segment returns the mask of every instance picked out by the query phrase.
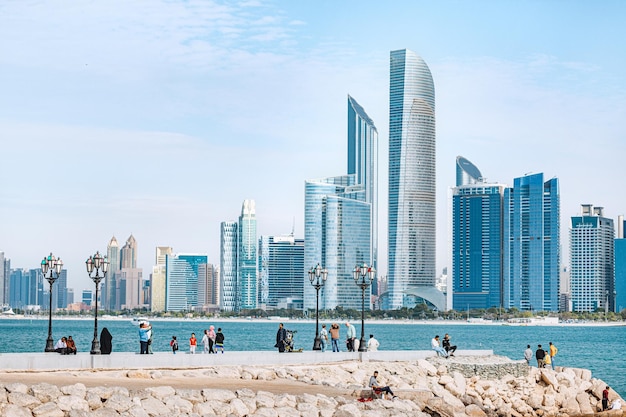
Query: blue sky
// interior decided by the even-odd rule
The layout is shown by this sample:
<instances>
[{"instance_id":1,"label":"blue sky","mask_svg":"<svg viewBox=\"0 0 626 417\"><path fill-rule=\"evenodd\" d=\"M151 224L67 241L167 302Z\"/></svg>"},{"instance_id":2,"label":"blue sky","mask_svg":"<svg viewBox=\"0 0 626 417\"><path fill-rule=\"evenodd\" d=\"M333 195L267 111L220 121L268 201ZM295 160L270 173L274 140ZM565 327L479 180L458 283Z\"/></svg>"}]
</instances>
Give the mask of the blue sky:
<instances>
[{"instance_id":1,"label":"blue sky","mask_svg":"<svg viewBox=\"0 0 626 417\"><path fill-rule=\"evenodd\" d=\"M346 173L347 94L354 96L378 126L380 141L380 273L386 273L389 50L409 48L421 55L431 68L436 88L438 270L448 263L447 192L454 183L454 158L461 154L477 165L489 180L512 185L513 178L535 171L560 180L563 262L567 265L569 217L578 214L581 202L603 206L609 218L626 212L623 184L626 149L626 47L626 3L619 1L394 1L139 1L47 2L33 1L0 2L0 248L16 268L34 268L50 250L65 260L70 284L77 291L94 286L85 274L84 260L97 250L104 251L113 234L122 244L132 232L139 244L139 265L149 277L156 246L172 246L176 252L208 253L210 262L219 264L219 222L238 218L244 198L256 200L259 236L289 233L295 220L296 236L303 236L304 180Z\"/></svg>"}]
</instances>

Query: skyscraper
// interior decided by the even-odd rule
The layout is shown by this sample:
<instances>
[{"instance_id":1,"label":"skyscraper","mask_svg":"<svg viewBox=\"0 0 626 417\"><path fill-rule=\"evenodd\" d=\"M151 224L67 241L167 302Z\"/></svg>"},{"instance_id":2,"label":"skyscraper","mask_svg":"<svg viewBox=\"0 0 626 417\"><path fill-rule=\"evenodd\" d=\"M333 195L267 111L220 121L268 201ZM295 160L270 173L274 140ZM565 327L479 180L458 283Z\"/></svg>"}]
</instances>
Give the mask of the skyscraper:
<instances>
[{"instance_id":1,"label":"skyscraper","mask_svg":"<svg viewBox=\"0 0 626 417\"><path fill-rule=\"evenodd\" d=\"M503 307L503 262L502 255L504 246L503 225L503 200L505 185L484 183L481 172L469 161L462 157L457 157L457 187L453 188L452 207L452 260L453 306L454 310L497 307Z\"/></svg>"},{"instance_id":2,"label":"skyscraper","mask_svg":"<svg viewBox=\"0 0 626 417\"><path fill-rule=\"evenodd\" d=\"M259 258L260 294L260 303L269 309L286 308L301 309L303 304L303 286L305 281L304 270L304 240L294 238L293 234L286 236L261 236L259 240Z\"/></svg>"},{"instance_id":3,"label":"skyscraper","mask_svg":"<svg viewBox=\"0 0 626 417\"><path fill-rule=\"evenodd\" d=\"M516 307L521 310L558 311L559 307L560 259L560 197L557 177L544 182L544 175L540 173L514 179L514 187L505 189L504 204L504 233L505 237L504 260L504 308Z\"/></svg>"},{"instance_id":4,"label":"skyscraper","mask_svg":"<svg viewBox=\"0 0 626 417\"><path fill-rule=\"evenodd\" d=\"M599 308L608 311L614 311L614 294L615 288L614 277L614 224L612 219L604 217L602 207L595 207L590 204L582 204L581 209L581 215L571 217L570 240L570 277L572 309L578 312L592 312Z\"/></svg>"},{"instance_id":5,"label":"skyscraper","mask_svg":"<svg viewBox=\"0 0 626 417\"><path fill-rule=\"evenodd\" d=\"M166 257L173 254L173 248L161 246L156 248L155 257L155 264L153 267L150 288L151 292L150 296L151 306L151 311L156 312L165 310L166 277Z\"/></svg>"},{"instance_id":6,"label":"skyscraper","mask_svg":"<svg viewBox=\"0 0 626 417\"><path fill-rule=\"evenodd\" d=\"M390 52L389 169L389 217L388 244L389 262L388 279L389 293L382 303L387 309L397 309L405 306L407 290L423 287L434 287L436 278L436 230L435 113L435 94L433 80L429 69L423 59L410 50L403 49Z\"/></svg>"},{"instance_id":7,"label":"skyscraper","mask_svg":"<svg viewBox=\"0 0 626 417\"><path fill-rule=\"evenodd\" d=\"M166 254L166 311L188 311L197 308L198 282L198 277L199 265L207 263L208 257L204 254L178 254L171 256Z\"/></svg>"},{"instance_id":8,"label":"skyscraper","mask_svg":"<svg viewBox=\"0 0 626 417\"><path fill-rule=\"evenodd\" d=\"M239 305L240 309L256 309L258 298L257 271L257 246L256 219L255 200L244 200L240 217L239 216L238 245L238 291Z\"/></svg>"},{"instance_id":9,"label":"skyscraper","mask_svg":"<svg viewBox=\"0 0 626 417\"><path fill-rule=\"evenodd\" d=\"M238 234L238 222L228 221L230 222L222 222L220 226L220 302L221 308L225 311L238 311L237 296L238 291L237 282L237 278L238 254L237 250Z\"/></svg>"},{"instance_id":10,"label":"skyscraper","mask_svg":"<svg viewBox=\"0 0 626 417\"><path fill-rule=\"evenodd\" d=\"M103 300L102 305L105 310L116 310L118 305L117 298L117 288L116 275L120 268L120 247L114 235L107 246L107 258L109 262L109 270L103 284L104 288L103 292Z\"/></svg>"},{"instance_id":11,"label":"skyscraper","mask_svg":"<svg viewBox=\"0 0 626 417\"><path fill-rule=\"evenodd\" d=\"M615 289L613 295L615 299L615 312L620 312L624 309L626 309L626 240L624 232L626 225L623 215L619 215L618 220L617 229L618 233L615 242Z\"/></svg>"},{"instance_id":12,"label":"skyscraper","mask_svg":"<svg viewBox=\"0 0 626 417\"><path fill-rule=\"evenodd\" d=\"M10 269L10 260L6 259L4 252L0 252L0 307L3 305L8 303L9 296L8 296Z\"/></svg>"}]
</instances>

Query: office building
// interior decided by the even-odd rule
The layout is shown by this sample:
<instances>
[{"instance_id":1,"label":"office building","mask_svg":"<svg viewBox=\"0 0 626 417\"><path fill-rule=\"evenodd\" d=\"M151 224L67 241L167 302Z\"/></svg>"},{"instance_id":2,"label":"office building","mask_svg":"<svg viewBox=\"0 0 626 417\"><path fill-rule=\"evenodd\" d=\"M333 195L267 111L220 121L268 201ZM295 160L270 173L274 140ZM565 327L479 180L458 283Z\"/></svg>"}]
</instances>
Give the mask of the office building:
<instances>
[{"instance_id":1,"label":"office building","mask_svg":"<svg viewBox=\"0 0 626 417\"><path fill-rule=\"evenodd\" d=\"M615 289L613 294L615 298L615 312L620 312L626 308L626 240L624 233L626 223L623 215L618 216L617 229L617 237L615 240Z\"/></svg>"},{"instance_id":2,"label":"office building","mask_svg":"<svg viewBox=\"0 0 626 417\"><path fill-rule=\"evenodd\" d=\"M208 258L206 254L178 254L176 255L166 255L166 311L192 311L198 306L198 275L200 265L207 263Z\"/></svg>"},{"instance_id":3,"label":"office building","mask_svg":"<svg viewBox=\"0 0 626 417\"><path fill-rule=\"evenodd\" d=\"M257 270L257 228L255 200L244 200L238 226L238 272L237 276L238 286L238 300L239 309L257 309L258 293Z\"/></svg>"},{"instance_id":4,"label":"office building","mask_svg":"<svg viewBox=\"0 0 626 417\"><path fill-rule=\"evenodd\" d=\"M592 312L598 309L605 311L614 311L615 274L614 269L615 256L614 251L615 237L613 220L603 216L603 207L595 207L590 204L582 204L581 209L581 215L571 217L570 240L570 278L572 310L578 312Z\"/></svg>"},{"instance_id":5,"label":"office building","mask_svg":"<svg viewBox=\"0 0 626 417\"><path fill-rule=\"evenodd\" d=\"M237 296L238 287L237 286L237 276L238 254L237 250L238 234L238 223L232 221L228 222L221 222L220 227L220 306L223 311L238 311Z\"/></svg>"},{"instance_id":6,"label":"office building","mask_svg":"<svg viewBox=\"0 0 626 417\"><path fill-rule=\"evenodd\" d=\"M505 185L484 183L482 175L474 165L463 157L457 157L457 187L453 188L452 207L452 237L453 309L460 311L471 309L484 309L503 306L503 251L504 247L503 228L503 202Z\"/></svg>"},{"instance_id":7,"label":"office building","mask_svg":"<svg viewBox=\"0 0 626 417\"><path fill-rule=\"evenodd\" d=\"M553 178L545 182L543 173L528 175L514 179L514 187L505 189L504 229L505 239L504 278L504 307L530 311L559 311L560 263L560 201L558 179Z\"/></svg>"},{"instance_id":8,"label":"office building","mask_svg":"<svg viewBox=\"0 0 626 417\"><path fill-rule=\"evenodd\" d=\"M156 312L165 311L166 287L166 257L173 255L173 249L170 247L161 246L156 248L155 253L155 264L152 270L152 274L150 282L150 305L151 311Z\"/></svg>"},{"instance_id":9,"label":"office building","mask_svg":"<svg viewBox=\"0 0 626 417\"><path fill-rule=\"evenodd\" d=\"M436 222L435 97L434 84L429 68L422 58L410 50L403 49L390 52L389 137L389 178L388 249L388 294L382 301L386 309L397 309L405 306L412 307L419 296L426 296L431 289L435 289L436 271Z\"/></svg>"},{"instance_id":10,"label":"office building","mask_svg":"<svg viewBox=\"0 0 626 417\"><path fill-rule=\"evenodd\" d=\"M303 287L308 279L305 275L304 258L304 239L296 239L292 234L287 236L261 236L259 240L259 257L260 305L267 309L287 308L292 309L303 309Z\"/></svg>"},{"instance_id":11,"label":"office building","mask_svg":"<svg viewBox=\"0 0 626 417\"><path fill-rule=\"evenodd\" d=\"M116 277L117 273L120 269L120 248L115 236L113 236L107 246L107 258L109 262L109 268L106 279L103 281L102 302L102 308L109 311L113 311L118 309L117 294L118 290L117 288Z\"/></svg>"},{"instance_id":12,"label":"office building","mask_svg":"<svg viewBox=\"0 0 626 417\"><path fill-rule=\"evenodd\" d=\"M86 305L87 306L91 306L93 301L93 294L92 290L86 290L86 289L82 291L82 297L81 299L82 303Z\"/></svg>"},{"instance_id":13,"label":"office building","mask_svg":"<svg viewBox=\"0 0 626 417\"><path fill-rule=\"evenodd\" d=\"M0 252L0 306L7 305L9 301L9 297L8 292L9 288L10 266L10 260L6 258L4 252Z\"/></svg>"},{"instance_id":14,"label":"office building","mask_svg":"<svg viewBox=\"0 0 626 417\"><path fill-rule=\"evenodd\" d=\"M220 286L217 284L218 274L217 268L211 263L199 265L198 272L198 298L197 307L198 311L214 311L218 309L219 293L215 289Z\"/></svg>"}]
</instances>

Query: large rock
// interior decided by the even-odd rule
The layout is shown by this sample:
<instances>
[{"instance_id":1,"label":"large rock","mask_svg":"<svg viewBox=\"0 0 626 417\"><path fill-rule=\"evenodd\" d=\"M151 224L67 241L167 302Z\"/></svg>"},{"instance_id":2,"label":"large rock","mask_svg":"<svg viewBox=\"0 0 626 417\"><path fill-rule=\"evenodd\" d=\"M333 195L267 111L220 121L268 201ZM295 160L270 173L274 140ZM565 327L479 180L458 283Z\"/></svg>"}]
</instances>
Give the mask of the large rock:
<instances>
[{"instance_id":1,"label":"large rock","mask_svg":"<svg viewBox=\"0 0 626 417\"><path fill-rule=\"evenodd\" d=\"M170 386L160 386L156 387L149 387L145 390L155 398L162 401L176 394L176 390Z\"/></svg>"},{"instance_id":2,"label":"large rock","mask_svg":"<svg viewBox=\"0 0 626 417\"><path fill-rule=\"evenodd\" d=\"M127 396L117 393L115 393L105 401L104 408L108 408L119 412L117 413L127 411L133 405L131 399Z\"/></svg>"},{"instance_id":3,"label":"large rock","mask_svg":"<svg viewBox=\"0 0 626 417\"><path fill-rule=\"evenodd\" d=\"M483 410L482 408L477 405L473 404L471 404L465 407L465 414L469 417L487 417L487 415Z\"/></svg>"},{"instance_id":4,"label":"large rock","mask_svg":"<svg viewBox=\"0 0 626 417\"><path fill-rule=\"evenodd\" d=\"M581 410L578 402L575 397L574 399L570 397L565 399L560 410L564 413L571 415L577 415L581 413Z\"/></svg>"},{"instance_id":5,"label":"large rock","mask_svg":"<svg viewBox=\"0 0 626 417\"><path fill-rule=\"evenodd\" d=\"M583 414L592 414L594 413L593 409L589 400L589 396L586 392L581 392L576 395L576 399L579 405L580 411Z\"/></svg>"},{"instance_id":6,"label":"large rock","mask_svg":"<svg viewBox=\"0 0 626 417\"><path fill-rule=\"evenodd\" d=\"M419 367L425 370L428 376L437 376L437 368L429 362L423 359L419 359L418 358L417 363Z\"/></svg>"},{"instance_id":7,"label":"large rock","mask_svg":"<svg viewBox=\"0 0 626 417\"><path fill-rule=\"evenodd\" d=\"M29 390L29 388L26 384L20 383L12 383L5 385L5 388L8 393L12 393L17 392L17 393L28 394Z\"/></svg>"},{"instance_id":8,"label":"large rock","mask_svg":"<svg viewBox=\"0 0 626 417\"><path fill-rule=\"evenodd\" d=\"M39 383L32 386L31 389L32 395L43 403L51 401L55 401L58 397L62 395L61 391L54 385L46 383Z\"/></svg>"},{"instance_id":9,"label":"large rock","mask_svg":"<svg viewBox=\"0 0 626 417\"><path fill-rule=\"evenodd\" d=\"M2 411L2 416L19 417L33 417L32 412L28 408L19 406L14 404L8 404Z\"/></svg>"},{"instance_id":10,"label":"large rock","mask_svg":"<svg viewBox=\"0 0 626 417\"><path fill-rule=\"evenodd\" d=\"M77 410L89 411L90 409L88 402L84 399L78 396L70 395L65 395L57 398L57 404L60 409L64 411Z\"/></svg>"},{"instance_id":11,"label":"large rock","mask_svg":"<svg viewBox=\"0 0 626 417\"><path fill-rule=\"evenodd\" d=\"M59 408L57 404L53 402L47 402L43 404L34 408L31 414L36 417L65 417L65 412Z\"/></svg>"},{"instance_id":12,"label":"large rock","mask_svg":"<svg viewBox=\"0 0 626 417\"><path fill-rule=\"evenodd\" d=\"M202 394L206 402L207 401L213 401L228 402L235 398L236 398L236 394L231 391L223 389L203 389Z\"/></svg>"},{"instance_id":13,"label":"large rock","mask_svg":"<svg viewBox=\"0 0 626 417\"><path fill-rule=\"evenodd\" d=\"M34 396L24 393L17 391L13 391L8 394L8 402L17 406L31 408L40 405L42 402Z\"/></svg>"},{"instance_id":14,"label":"large rock","mask_svg":"<svg viewBox=\"0 0 626 417\"><path fill-rule=\"evenodd\" d=\"M551 385L555 390L558 388L559 384L554 371L547 369L542 369L541 372L541 380L547 385Z\"/></svg>"}]
</instances>

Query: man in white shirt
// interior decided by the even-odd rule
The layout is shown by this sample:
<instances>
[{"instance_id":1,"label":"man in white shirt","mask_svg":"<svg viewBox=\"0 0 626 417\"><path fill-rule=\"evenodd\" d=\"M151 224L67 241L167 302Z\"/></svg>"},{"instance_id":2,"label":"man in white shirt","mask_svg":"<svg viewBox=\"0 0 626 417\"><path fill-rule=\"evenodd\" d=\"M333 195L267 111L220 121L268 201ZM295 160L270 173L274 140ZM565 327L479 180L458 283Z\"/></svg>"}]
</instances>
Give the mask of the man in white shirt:
<instances>
[{"instance_id":1,"label":"man in white shirt","mask_svg":"<svg viewBox=\"0 0 626 417\"><path fill-rule=\"evenodd\" d=\"M528 365L530 366L530 361L533 357L533 352L530 345L527 345L527 349L524 352L524 357Z\"/></svg>"},{"instance_id":2,"label":"man in white shirt","mask_svg":"<svg viewBox=\"0 0 626 417\"><path fill-rule=\"evenodd\" d=\"M431 346L432 350L436 351L439 355L447 358L448 357L448 353L440 346L439 341L439 335L436 335L431 341Z\"/></svg>"},{"instance_id":3,"label":"man in white shirt","mask_svg":"<svg viewBox=\"0 0 626 417\"><path fill-rule=\"evenodd\" d=\"M67 348L66 337L62 337L62 338L58 340L54 347L55 351L63 355L67 355Z\"/></svg>"},{"instance_id":4,"label":"man in white shirt","mask_svg":"<svg viewBox=\"0 0 626 417\"><path fill-rule=\"evenodd\" d=\"M374 337L374 335L370 334L370 337L367 343L367 350L370 351L378 351L379 343Z\"/></svg>"}]
</instances>

